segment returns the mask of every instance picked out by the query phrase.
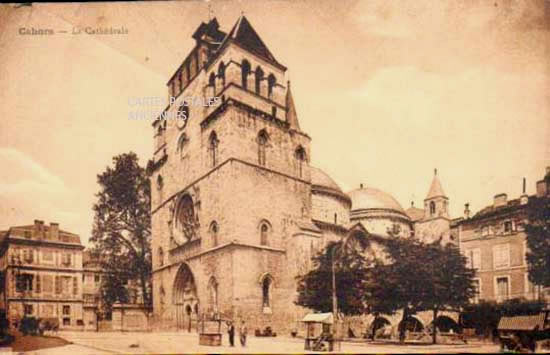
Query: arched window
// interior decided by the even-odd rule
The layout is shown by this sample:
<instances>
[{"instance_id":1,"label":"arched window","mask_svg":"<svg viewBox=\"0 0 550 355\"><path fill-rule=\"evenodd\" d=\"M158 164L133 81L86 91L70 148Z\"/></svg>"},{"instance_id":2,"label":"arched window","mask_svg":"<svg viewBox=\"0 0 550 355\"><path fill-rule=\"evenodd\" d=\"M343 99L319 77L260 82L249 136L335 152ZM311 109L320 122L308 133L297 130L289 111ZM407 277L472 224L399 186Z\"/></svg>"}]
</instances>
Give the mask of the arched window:
<instances>
[{"instance_id":1,"label":"arched window","mask_svg":"<svg viewBox=\"0 0 550 355\"><path fill-rule=\"evenodd\" d=\"M429 203L430 215L434 215L436 211L436 206L434 201L432 201Z\"/></svg>"},{"instance_id":2,"label":"arched window","mask_svg":"<svg viewBox=\"0 0 550 355\"><path fill-rule=\"evenodd\" d=\"M269 140L269 136L265 130L261 130L258 135L257 141L258 145L258 164L261 166L266 166L266 152Z\"/></svg>"},{"instance_id":3,"label":"arched window","mask_svg":"<svg viewBox=\"0 0 550 355\"><path fill-rule=\"evenodd\" d=\"M248 87L248 75L250 74L251 66L250 68L250 64L245 58L242 62L241 66L242 82L242 87L246 90Z\"/></svg>"},{"instance_id":4,"label":"arched window","mask_svg":"<svg viewBox=\"0 0 550 355\"><path fill-rule=\"evenodd\" d=\"M219 63L218 70L218 76L222 81L222 86L225 86L225 66L223 61Z\"/></svg>"},{"instance_id":5,"label":"arched window","mask_svg":"<svg viewBox=\"0 0 550 355\"><path fill-rule=\"evenodd\" d=\"M218 306L218 283L215 277L211 277L208 284L208 288L209 302L215 312L217 312Z\"/></svg>"},{"instance_id":6,"label":"arched window","mask_svg":"<svg viewBox=\"0 0 550 355\"><path fill-rule=\"evenodd\" d=\"M295 152L295 156L297 164L298 175L301 179L303 176L303 167L307 159L306 158L306 153L303 147L299 146L296 150Z\"/></svg>"},{"instance_id":7,"label":"arched window","mask_svg":"<svg viewBox=\"0 0 550 355\"><path fill-rule=\"evenodd\" d=\"M183 158L184 154L183 154L185 146L186 146L189 141L189 140L186 134L184 133L182 133L178 139L177 146L177 151L179 152L180 156L180 158Z\"/></svg>"},{"instance_id":8,"label":"arched window","mask_svg":"<svg viewBox=\"0 0 550 355\"><path fill-rule=\"evenodd\" d=\"M157 178L157 188L159 191L162 190L163 186L163 179L161 175L159 174Z\"/></svg>"},{"instance_id":9,"label":"arched window","mask_svg":"<svg viewBox=\"0 0 550 355\"><path fill-rule=\"evenodd\" d=\"M176 227L183 235L187 241L191 240L195 236L196 228L197 224L195 218L193 201L189 195L183 196L178 204L176 215Z\"/></svg>"},{"instance_id":10,"label":"arched window","mask_svg":"<svg viewBox=\"0 0 550 355\"><path fill-rule=\"evenodd\" d=\"M159 292L160 299L160 303L162 306L165 302L165 291L163 286L161 284Z\"/></svg>"},{"instance_id":11,"label":"arched window","mask_svg":"<svg viewBox=\"0 0 550 355\"><path fill-rule=\"evenodd\" d=\"M164 264L164 253L162 247L159 247L158 250L159 266L161 266L161 268Z\"/></svg>"},{"instance_id":12,"label":"arched window","mask_svg":"<svg viewBox=\"0 0 550 355\"><path fill-rule=\"evenodd\" d=\"M267 79L268 81L268 98L272 98L273 92L273 90L276 84L276 79L274 75L272 74L270 74Z\"/></svg>"},{"instance_id":13,"label":"arched window","mask_svg":"<svg viewBox=\"0 0 550 355\"><path fill-rule=\"evenodd\" d=\"M210 159L211 167L215 167L217 163L217 152L219 141L217 137L217 135L215 131L214 131L210 134L209 141Z\"/></svg>"},{"instance_id":14,"label":"arched window","mask_svg":"<svg viewBox=\"0 0 550 355\"><path fill-rule=\"evenodd\" d=\"M264 311L265 311L271 307L271 293L273 284L273 280L271 276L272 275L267 274L262 278L261 282L262 294L262 304Z\"/></svg>"},{"instance_id":15,"label":"arched window","mask_svg":"<svg viewBox=\"0 0 550 355\"><path fill-rule=\"evenodd\" d=\"M255 90L256 94L260 95L261 93L261 81L263 80L264 74L264 73L260 66L259 65L256 69L255 74Z\"/></svg>"},{"instance_id":16,"label":"arched window","mask_svg":"<svg viewBox=\"0 0 550 355\"><path fill-rule=\"evenodd\" d=\"M209 86L215 87L215 81L216 77L215 73L212 72L209 77Z\"/></svg>"},{"instance_id":17,"label":"arched window","mask_svg":"<svg viewBox=\"0 0 550 355\"><path fill-rule=\"evenodd\" d=\"M212 246L215 247L218 245L218 236L219 228L216 222L214 222L216 221L212 222L210 226L210 230L212 241Z\"/></svg>"},{"instance_id":18,"label":"arched window","mask_svg":"<svg viewBox=\"0 0 550 355\"><path fill-rule=\"evenodd\" d=\"M270 224L266 221L265 220L260 223L259 233L260 231L260 244L266 246L270 245L269 244L269 237L271 229L271 228Z\"/></svg>"}]
</instances>

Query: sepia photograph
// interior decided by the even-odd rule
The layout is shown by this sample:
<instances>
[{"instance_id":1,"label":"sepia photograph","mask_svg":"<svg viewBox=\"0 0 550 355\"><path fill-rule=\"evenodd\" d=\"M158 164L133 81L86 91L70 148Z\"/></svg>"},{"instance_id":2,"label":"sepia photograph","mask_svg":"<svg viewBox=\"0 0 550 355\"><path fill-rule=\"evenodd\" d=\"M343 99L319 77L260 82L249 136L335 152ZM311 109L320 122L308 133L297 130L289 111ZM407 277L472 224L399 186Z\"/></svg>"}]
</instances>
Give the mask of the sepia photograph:
<instances>
[{"instance_id":1,"label":"sepia photograph","mask_svg":"<svg viewBox=\"0 0 550 355\"><path fill-rule=\"evenodd\" d=\"M31 354L412 353L550 353L550 0L176 0L44 3L26 2L0 4L0 353Z\"/></svg>"}]
</instances>

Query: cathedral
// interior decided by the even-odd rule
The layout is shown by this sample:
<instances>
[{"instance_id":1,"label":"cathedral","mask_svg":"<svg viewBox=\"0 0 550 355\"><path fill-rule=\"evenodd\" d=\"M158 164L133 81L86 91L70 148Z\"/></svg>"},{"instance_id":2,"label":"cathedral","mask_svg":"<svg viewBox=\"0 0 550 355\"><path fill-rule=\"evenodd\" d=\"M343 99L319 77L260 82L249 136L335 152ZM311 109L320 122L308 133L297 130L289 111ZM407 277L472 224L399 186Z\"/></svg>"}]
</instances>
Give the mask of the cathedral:
<instances>
[{"instance_id":1,"label":"cathedral","mask_svg":"<svg viewBox=\"0 0 550 355\"><path fill-rule=\"evenodd\" d=\"M228 32L222 31L216 19L200 24L192 36L197 43L167 83L170 103L159 119L153 123L155 146L152 170L152 231L154 316L160 327L194 330L202 316L220 315L222 319L245 320L251 329L263 329L267 326L278 332L293 329L308 311L296 305L296 277L311 269L311 258L329 241L338 240L352 233L411 236L429 240L437 237L453 243L447 199L436 171L422 208L412 206L406 210L389 194L370 186L362 186L346 193L327 174L311 165L310 137L301 129L295 108L290 83L286 78L286 67L276 59L245 16L241 16ZM217 102L212 105L195 105L188 98L198 98L203 102Z\"/></svg>"}]
</instances>

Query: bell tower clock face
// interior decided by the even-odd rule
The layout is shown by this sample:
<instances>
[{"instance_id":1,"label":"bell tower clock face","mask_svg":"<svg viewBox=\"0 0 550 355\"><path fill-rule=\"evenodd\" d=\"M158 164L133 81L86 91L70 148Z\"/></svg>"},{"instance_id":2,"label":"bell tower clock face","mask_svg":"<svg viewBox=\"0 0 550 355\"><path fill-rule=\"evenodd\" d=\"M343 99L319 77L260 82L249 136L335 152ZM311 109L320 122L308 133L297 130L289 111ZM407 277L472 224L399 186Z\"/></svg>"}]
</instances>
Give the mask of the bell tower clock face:
<instances>
[{"instance_id":1,"label":"bell tower clock face","mask_svg":"<svg viewBox=\"0 0 550 355\"><path fill-rule=\"evenodd\" d=\"M184 102L178 109L176 115L176 124L179 129L182 130L186 127L189 117L189 108Z\"/></svg>"}]
</instances>

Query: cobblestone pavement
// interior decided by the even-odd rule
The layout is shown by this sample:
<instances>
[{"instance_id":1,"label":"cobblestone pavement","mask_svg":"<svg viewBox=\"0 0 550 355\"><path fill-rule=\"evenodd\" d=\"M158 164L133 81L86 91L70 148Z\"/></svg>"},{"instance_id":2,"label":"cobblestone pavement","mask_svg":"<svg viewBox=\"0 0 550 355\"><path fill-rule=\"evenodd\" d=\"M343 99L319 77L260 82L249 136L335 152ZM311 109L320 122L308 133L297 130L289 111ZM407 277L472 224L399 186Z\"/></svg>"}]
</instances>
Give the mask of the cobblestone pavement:
<instances>
[{"instance_id":1,"label":"cobblestone pavement","mask_svg":"<svg viewBox=\"0 0 550 355\"><path fill-rule=\"evenodd\" d=\"M253 336L248 338L247 346L243 348L239 345L233 348L228 346L227 336L224 334L222 347L202 346L198 345L198 334L171 332L146 333L132 332L103 332L99 333L91 332L59 332L58 336L75 343L66 347L79 345L81 349L77 352L71 352L81 355L107 352L116 353L260 353L304 353L304 347L303 340L284 337L268 338L257 338ZM382 344L343 342L341 346L341 352L346 353L494 353L499 351L499 347L493 344L438 345L411 345L405 346L394 344ZM45 355L51 353L45 352L38 352ZM63 349L57 348L61 354Z\"/></svg>"}]
</instances>

